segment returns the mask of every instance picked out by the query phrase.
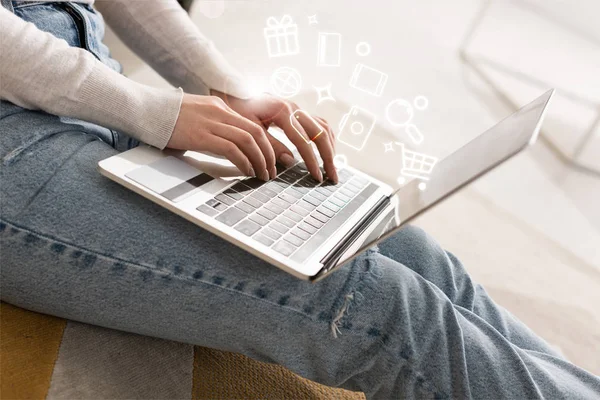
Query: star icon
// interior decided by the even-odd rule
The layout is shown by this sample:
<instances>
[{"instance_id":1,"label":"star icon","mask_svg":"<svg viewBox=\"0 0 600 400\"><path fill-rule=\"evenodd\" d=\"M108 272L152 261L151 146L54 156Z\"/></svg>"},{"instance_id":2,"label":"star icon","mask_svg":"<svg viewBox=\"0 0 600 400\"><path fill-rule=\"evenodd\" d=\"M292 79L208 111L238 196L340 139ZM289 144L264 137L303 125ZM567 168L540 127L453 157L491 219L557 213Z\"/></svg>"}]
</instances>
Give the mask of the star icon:
<instances>
[{"instance_id":1,"label":"star icon","mask_svg":"<svg viewBox=\"0 0 600 400\"><path fill-rule=\"evenodd\" d=\"M393 146L393 142L387 142L389 143L384 143L385 154L386 153L391 151L392 152L394 152L395 151Z\"/></svg>"},{"instance_id":2,"label":"star icon","mask_svg":"<svg viewBox=\"0 0 600 400\"><path fill-rule=\"evenodd\" d=\"M309 24L310 25L314 25L318 24L317 17L317 15L310 15L312 16L308 16Z\"/></svg>"},{"instance_id":3,"label":"star icon","mask_svg":"<svg viewBox=\"0 0 600 400\"><path fill-rule=\"evenodd\" d=\"M331 101L335 102L336 101L334 97L332 96L331 92L331 88L332 84L328 83L326 86L322 87L313 86L313 87L317 92L318 96L317 105L325 101Z\"/></svg>"}]
</instances>

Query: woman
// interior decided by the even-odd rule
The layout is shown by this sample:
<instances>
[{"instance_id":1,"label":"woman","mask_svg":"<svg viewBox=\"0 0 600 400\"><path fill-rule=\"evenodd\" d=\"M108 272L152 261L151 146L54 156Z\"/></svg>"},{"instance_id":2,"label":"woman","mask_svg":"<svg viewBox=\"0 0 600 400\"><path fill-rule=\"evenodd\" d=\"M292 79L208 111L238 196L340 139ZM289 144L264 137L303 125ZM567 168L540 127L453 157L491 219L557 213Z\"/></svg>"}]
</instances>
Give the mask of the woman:
<instances>
[{"instance_id":1,"label":"woman","mask_svg":"<svg viewBox=\"0 0 600 400\"><path fill-rule=\"evenodd\" d=\"M235 72L173 0L151 1L101 0L94 3L108 23L129 46L178 89L157 89L133 82L120 74L121 69L102 42L104 23L100 14L91 7L92 0L75 3L1 1L1 105L2 209L0 229L2 244L2 300L28 309L106 327L242 353L259 360L278 363L307 378L329 385L365 392L368 398L426 397L521 398L590 398L600 396L600 380L561 358L547 344L489 298L483 289L472 281L459 261L419 229L407 228L316 285L301 281L100 176L94 169L98 161L143 142L156 147L208 151L228 157L242 172L267 180L274 177L276 160L285 165L294 161L289 150L265 131L270 124L279 125L293 142L315 179L324 179L310 147L294 133L294 128L313 138L312 126L291 126L289 116L298 106L275 97L248 98ZM337 180L333 159L333 134L325 121L318 119L329 133L316 141L328 179Z\"/></svg>"}]
</instances>

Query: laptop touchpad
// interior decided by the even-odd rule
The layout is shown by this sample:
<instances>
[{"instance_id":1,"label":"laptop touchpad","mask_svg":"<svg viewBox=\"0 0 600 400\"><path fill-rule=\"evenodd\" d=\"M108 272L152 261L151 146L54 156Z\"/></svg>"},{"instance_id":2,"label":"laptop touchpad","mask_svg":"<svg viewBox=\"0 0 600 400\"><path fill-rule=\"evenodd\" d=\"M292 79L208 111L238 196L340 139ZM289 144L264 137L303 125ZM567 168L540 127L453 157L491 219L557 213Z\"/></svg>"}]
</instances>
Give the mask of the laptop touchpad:
<instances>
[{"instance_id":1,"label":"laptop touchpad","mask_svg":"<svg viewBox=\"0 0 600 400\"><path fill-rule=\"evenodd\" d=\"M214 179L213 178L188 164L172 156L168 156L152 163L138 168L126 174L125 176L149 189L174 202L181 201L199 187Z\"/></svg>"}]
</instances>

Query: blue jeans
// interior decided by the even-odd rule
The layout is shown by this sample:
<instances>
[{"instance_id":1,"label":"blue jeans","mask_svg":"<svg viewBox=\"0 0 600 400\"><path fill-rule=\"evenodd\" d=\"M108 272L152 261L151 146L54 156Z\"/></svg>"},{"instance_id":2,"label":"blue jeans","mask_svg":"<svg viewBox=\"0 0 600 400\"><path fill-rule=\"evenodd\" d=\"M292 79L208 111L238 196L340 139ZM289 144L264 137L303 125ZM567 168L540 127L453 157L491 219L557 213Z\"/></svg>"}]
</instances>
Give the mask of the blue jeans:
<instances>
[{"instance_id":1,"label":"blue jeans","mask_svg":"<svg viewBox=\"0 0 600 400\"><path fill-rule=\"evenodd\" d=\"M30 310L96 325L245 354L257 360L281 364L300 375L323 384L364 392L371 399L410 398L600 398L600 379L564 360L525 326L490 299L482 287L473 282L460 262L420 229L408 227L316 285L295 278L105 178L96 171L97 162L135 144L125 136L96 125L24 109L3 100L0 118L0 163L1 185L0 243L2 248L1 291L2 300ZM49 4L14 9L22 18L38 13L32 21L43 27L62 10ZM97 46L99 59L116 68L105 47ZM68 22L52 33L64 38L72 34ZM86 33L101 42L101 25ZM83 46L74 35L70 45ZM93 10L87 9L88 19L94 18Z\"/></svg>"}]
</instances>

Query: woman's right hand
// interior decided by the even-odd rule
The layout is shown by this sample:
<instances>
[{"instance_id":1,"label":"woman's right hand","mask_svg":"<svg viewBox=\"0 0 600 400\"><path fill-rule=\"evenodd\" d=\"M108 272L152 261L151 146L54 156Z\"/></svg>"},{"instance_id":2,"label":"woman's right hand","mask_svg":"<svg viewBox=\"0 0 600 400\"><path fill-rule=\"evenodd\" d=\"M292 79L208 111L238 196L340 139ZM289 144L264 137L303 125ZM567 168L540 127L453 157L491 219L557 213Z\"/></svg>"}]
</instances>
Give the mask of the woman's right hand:
<instances>
[{"instance_id":1,"label":"woman's right hand","mask_svg":"<svg viewBox=\"0 0 600 400\"><path fill-rule=\"evenodd\" d=\"M173 133L166 147L181 150L204 151L223 156L229 160L243 173L266 181L276 175L275 160L275 154L263 128L246 118L241 116L227 106L223 100L215 96L203 96L184 94L180 112Z\"/></svg>"}]
</instances>

